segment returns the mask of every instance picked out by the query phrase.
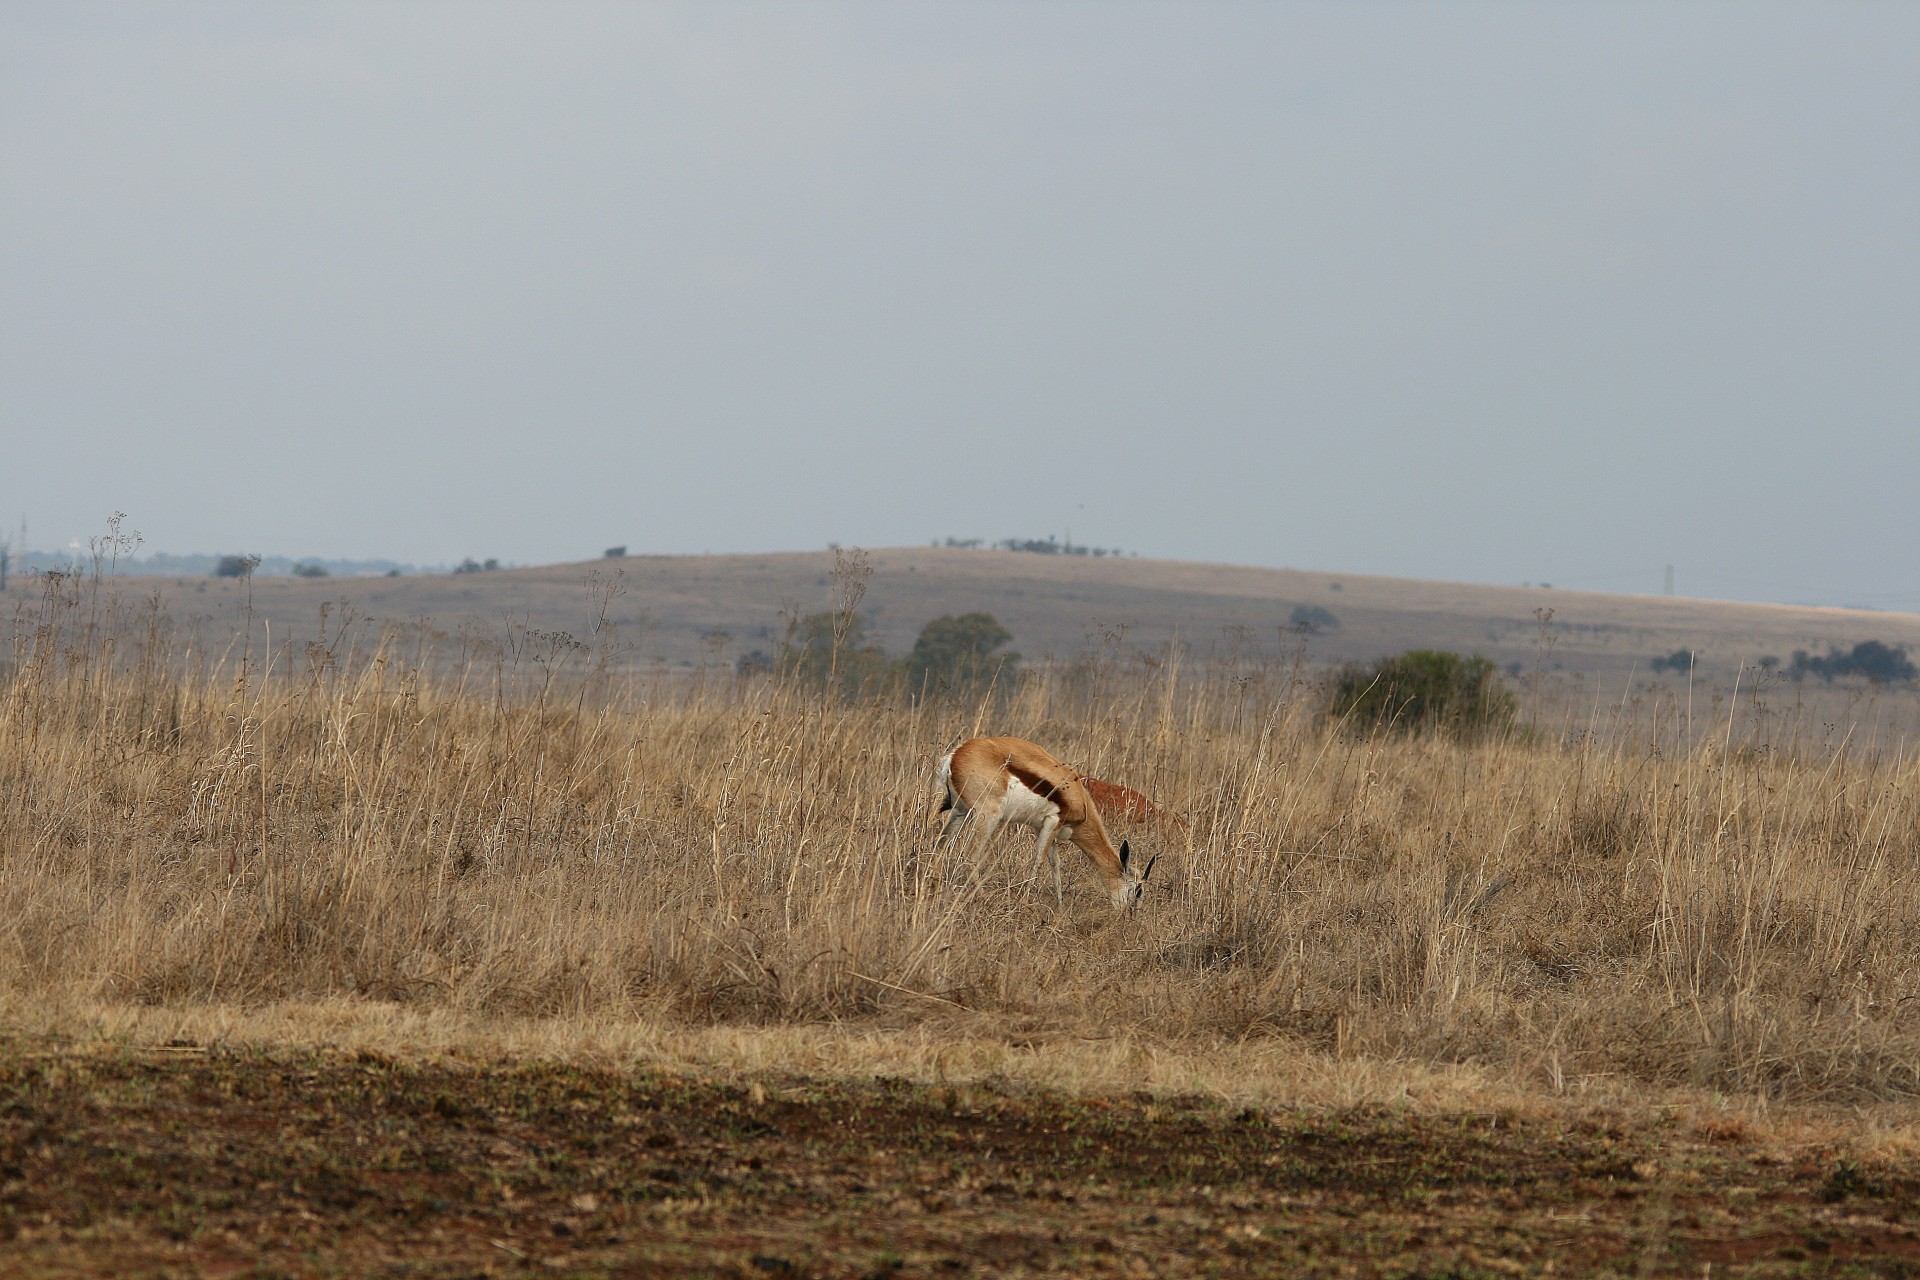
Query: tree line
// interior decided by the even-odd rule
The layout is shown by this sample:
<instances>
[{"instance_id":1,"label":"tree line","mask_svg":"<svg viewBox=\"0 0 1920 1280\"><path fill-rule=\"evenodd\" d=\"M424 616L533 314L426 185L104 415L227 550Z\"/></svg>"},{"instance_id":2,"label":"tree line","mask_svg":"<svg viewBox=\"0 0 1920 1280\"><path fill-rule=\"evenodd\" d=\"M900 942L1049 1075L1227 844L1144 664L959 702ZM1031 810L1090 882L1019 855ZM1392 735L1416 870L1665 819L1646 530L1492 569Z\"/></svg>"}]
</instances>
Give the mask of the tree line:
<instances>
[{"instance_id":1,"label":"tree line","mask_svg":"<svg viewBox=\"0 0 1920 1280\"><path fill-rule=\"evenodd\" d=\"M867 636L867 621L861 614L826 611L792 618L776 657L756 651L739 660L741 674L774 671L822 689L834 688L847 696L896 684L914 696L976 692L1017 672L1022 656L1009 648L1014 636L990 613L975 612L937 617L923 626L911 651L895 660Z\"/></svg>"}]
</instances>

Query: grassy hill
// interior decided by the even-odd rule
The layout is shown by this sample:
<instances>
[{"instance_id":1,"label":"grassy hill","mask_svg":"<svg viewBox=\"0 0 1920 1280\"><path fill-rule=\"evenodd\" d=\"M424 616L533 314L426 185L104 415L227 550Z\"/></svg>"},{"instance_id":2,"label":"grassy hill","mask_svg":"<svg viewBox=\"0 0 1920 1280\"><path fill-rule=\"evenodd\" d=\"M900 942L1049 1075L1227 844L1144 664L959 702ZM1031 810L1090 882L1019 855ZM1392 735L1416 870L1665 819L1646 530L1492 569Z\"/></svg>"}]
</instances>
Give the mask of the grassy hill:
<instances>
[{"instance_id":1,"label":"grassy hill","mask_svg":"<svg viewBox=\"0 0 1920 1280\"><path fill-rule=\"evenodd\" d=\"M984 609L1010 628L1023 655L1069 656L1107 636L1149 650L1179 639L1198 658L1235 649L1328 663L1366 659L1412 647L1438 647L1483 654L1512 669L1549 671L1601 689L1623 687L1631 673L1652 677L1651 660L1683 650L1697 651L1696 687L1729 688L1743 664L1873 640L1920 650L1920 615L1452 583L1134 558L1086 558L976 549L890 548L870 552L871 572L862 606L872 636L891 653L905 652L926 620L944 614ZM248 606L282 637L316 635L321 603L332 602L337 626L343 604L377 624L429 625L451 639L462 630L499 629L511 619L536 630L588 636L599 614L590 579L620 586L606 613L631 661L675 667L733 661L756 648L772 652L783 634L782 610L819 611L830 607L834 553L825 551L752 555L648 556L456 575L311 579L170 579L162 589L174 614L198 619L212 640ZM1297 609L1331 614L1334 624L1303 633L1293 624Z\"/></svg>"}]
</instances>

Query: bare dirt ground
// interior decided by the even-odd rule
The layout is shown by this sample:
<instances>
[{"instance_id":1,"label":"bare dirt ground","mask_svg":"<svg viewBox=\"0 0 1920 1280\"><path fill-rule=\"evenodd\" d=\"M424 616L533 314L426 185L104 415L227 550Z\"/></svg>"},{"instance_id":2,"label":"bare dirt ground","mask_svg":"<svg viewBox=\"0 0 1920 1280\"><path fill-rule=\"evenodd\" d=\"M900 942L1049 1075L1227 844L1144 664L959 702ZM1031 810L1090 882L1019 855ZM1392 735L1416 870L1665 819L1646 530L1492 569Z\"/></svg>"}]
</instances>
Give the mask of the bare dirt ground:
<instances>
[{"instance_id":1,"label":"bare dirt ground","mask_svg":"<svg viewBox=\"0 0 1920 1280\"><path fill-rule=\"evenodd\" d=\"M397 1058L375 1053L168 1048L89 1051L18 1038L0 1045L0 1273L13 1276L572 1276L1337 1275L1378 1276L1623 1275L1910 1276L1920 1272L1920 1163L1850 1160L1817 1143L1781 1143L1743 1124L1572 1107L1558 1113L1250 1109L1193 1097L1071 1096L1004 1082L944 1087L894 1079L710 1078L554 1064Z\"/></svg>"}]
</instances>

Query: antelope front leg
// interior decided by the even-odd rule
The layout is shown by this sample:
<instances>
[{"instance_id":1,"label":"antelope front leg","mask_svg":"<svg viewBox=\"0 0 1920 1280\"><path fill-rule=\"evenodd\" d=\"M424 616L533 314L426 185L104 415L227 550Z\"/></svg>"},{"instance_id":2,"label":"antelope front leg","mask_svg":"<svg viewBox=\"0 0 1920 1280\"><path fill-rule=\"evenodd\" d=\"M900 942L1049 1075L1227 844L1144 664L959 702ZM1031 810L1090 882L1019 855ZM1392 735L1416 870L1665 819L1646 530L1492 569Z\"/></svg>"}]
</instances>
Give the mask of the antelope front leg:
<instances>
[{"instance_id":1,"label":"antelope front leg","mask_svg":"<svg viewBox=\"0 0 1920 1280\"><path fill-rule=\"evenodd\" d=\"M1060 827L1060 818L1055 815L1046 819L1040 830L1038 852L1045 854L1051 863L1056 891L1056 910L1062 909L1064 903L1061 865L1055 839Z\"/></svg>"}]
</instances>

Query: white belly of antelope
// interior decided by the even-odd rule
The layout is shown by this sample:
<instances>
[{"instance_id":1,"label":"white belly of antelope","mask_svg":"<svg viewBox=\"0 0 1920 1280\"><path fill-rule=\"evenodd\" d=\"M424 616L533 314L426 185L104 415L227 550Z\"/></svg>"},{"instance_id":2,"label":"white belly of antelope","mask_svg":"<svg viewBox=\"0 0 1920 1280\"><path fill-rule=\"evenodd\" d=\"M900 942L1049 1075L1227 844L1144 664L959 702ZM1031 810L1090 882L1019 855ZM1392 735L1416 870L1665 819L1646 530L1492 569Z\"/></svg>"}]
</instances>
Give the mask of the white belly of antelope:
<instances>
[{"instance_id":1,"label":"white belly of antelope","mask_svg":"<svg viewBox=\"0 0 1920 1280\"><path fill-rule=\"evenodd\" d=\"M999 816L1000 822L1022 825L1037 830L1048 820L1056 816L1061 811L1058 804L1037 794L1018 779L1010 776L1007 780L1006 789Z\"/></svg>"}]
</instances>

